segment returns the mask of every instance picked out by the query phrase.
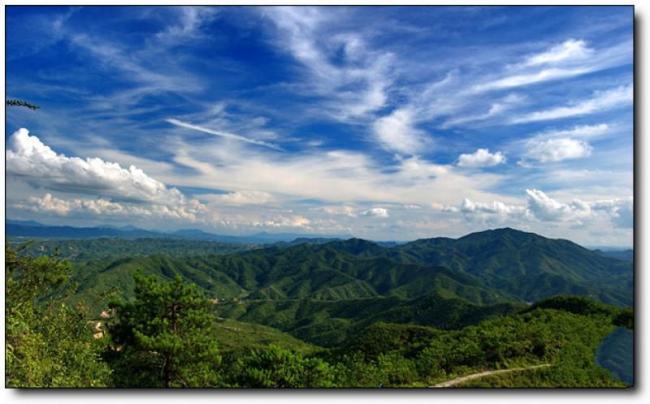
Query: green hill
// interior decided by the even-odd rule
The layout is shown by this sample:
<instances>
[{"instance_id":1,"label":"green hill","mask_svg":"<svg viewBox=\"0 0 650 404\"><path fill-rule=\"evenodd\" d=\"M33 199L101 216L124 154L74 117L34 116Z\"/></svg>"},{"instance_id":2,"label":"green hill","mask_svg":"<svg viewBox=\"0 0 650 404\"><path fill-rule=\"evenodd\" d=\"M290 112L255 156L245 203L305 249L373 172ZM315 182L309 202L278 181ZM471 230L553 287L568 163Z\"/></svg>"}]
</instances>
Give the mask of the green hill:
<instances>
[{"instance_id":1,"label":"green hill","mask_svg":"<svg viewBox=\"0 0 650 404\"><path fill-rule=\"evenodd\" d=\"M288 334L273 328L261 325L237 321L229 319L224 319L219 321L215 327L215 337L218 342L220 351L225 352L237 351L265 347L272 344L290 350L303 353L313 353L323 349L321 347L306 343Z\"/></svg>"},{"instance_id":2,"label":"green hill","mask_svg":"<svg viewBox=\"0 0 650 404\"><path fill-rule=\"evenodd\" d=\"M445 329L456 329L498 315L504 315L523 308L524 304L557 295L584 295L604 302L624 306L632 303L632 263L606 257L566 240L555 240L511 229L501 229L471 234L458 239L440 238L419 240L401 245L385 246L359 239L283 244L269 247L230 252L210 243L184 247L164 240L132 241L132 246L112 239L68 241L61 245L73 259L78 291L71 300L85 303L96 313L105 308L108 300L114 297L130 298L133 294L133 274L138 271L168 280L178 276L199 286L210 299L219 299L216 308L221 316L274 327L301 339L325 346L336 345L360 328L378 321L427 325ZM155 250L169 253L146 255L133 254L139 245L143 253ZM108 246L101 256L101 242Z\"/></svg>"},{"instance_id":3,"label":"green hill","mask_svg":"<svg viewBox=\"0 0 650 404\"><path fill-rule=\"evenodd\" d=\"M445 238L425 239L415 241L395 248L388 254L397 261L425 265L443 266L447 268L475 276L488 286L526 301L536 301L552 295L567 294L588 296L604 302L619 305L632 305L632 264L604 256L567 240L550 239L531 233L506 228L469 234L456 240Z\"/></svg>"},{"instance_id":4,"label":"green hill","mask_svg":"<svg viewBox=\"0 0 650 404\"><path fill-rule=\"evenodd\" d=\"M376 322L385 322L427 325L445 329L455 329L482 321L487 318L511 313L524 309L524 305L509 303L490 305L475 305L461 299L454 298L450 299L434 294L409 300L394 297L351 300L323 301L302 299L298 300L281 300L251 301L243 300L236 303L220 304L216 306L220 316L236 319L242 321L263 324L285 331L303 340L319 345L332 347L344 341L351 333Z\"/></svg>"}]
</instances>

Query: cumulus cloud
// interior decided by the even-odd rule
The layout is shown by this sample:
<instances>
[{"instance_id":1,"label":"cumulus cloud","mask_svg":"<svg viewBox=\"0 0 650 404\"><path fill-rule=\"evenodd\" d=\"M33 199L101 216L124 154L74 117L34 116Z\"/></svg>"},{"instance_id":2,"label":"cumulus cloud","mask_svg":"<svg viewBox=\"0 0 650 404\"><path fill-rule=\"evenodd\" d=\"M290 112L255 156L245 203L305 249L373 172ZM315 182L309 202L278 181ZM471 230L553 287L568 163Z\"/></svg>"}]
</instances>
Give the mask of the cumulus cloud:
<instances>
[{"instance_id":1,"label":"cumulus cloud","mask_svg":"<svg viewBox=\"0 0 650 404\"><path fill-rule=\"evenodd\" d=\"M450 212L461 212L468 221L476 221L486 223L500 224L517 219L523 218L526 214L526 207L512 204L507 204L500 201L493 201L490 203L476 202L469 199L465 198L459 207L445 207L443 211Z\"/></svg>"},{"instance_id":2,"label":"cumulus cloud","mask_svg":"<svg viewBox=\"0 0 650 404\"><path fill-rule=\"evenodd\" d=\"M261 205L273 201L273 195L267 192L248 190L244 190L242 191L236 191L219 195L212 194L203 196L203 199L226 204L237 205Z\"/></svg>"},{"instance_id":3,"label":"cumulus cloud","mask_svg":"<svg viewBox=\"0 0 650 404\"><path fill-rule=\"evenodd\" d=\"M193 222L209 213L207 207L197 200L188 198L176 188L171 188L132 165L127 169L116 163L105 161L99 158L88 158L70 157L57 153L35 136L31 136L26 129L19 129L10 138L6 156L8 174L38 187L65 193L92 195L92 198L56 196L49 192L41 197L32 196L13 205L19 209L62 216L85 214L95 216L131 218L145 218L170 219Z\"/></svg>"},{"instance_id":4,"label":"cumulus cloud","mask_svg":"<svg viewBox=\"0 0 650 404\"><path fill-rule=\"evenodd\" d=\"M595 92L592 98L575 102L570 105L566 106L552 108L547 110L537 111L519 116L512 119L511 123L517 124L560 119L591 114L597 112L611 109L630 104L633 99L633 89L632 84Z\"/></svg>"},{"instance_id":5,"label":"cumulus cloud","mask_svg":"<svg viewBox=\"0 0 650 404\"><path fill-rule=\"evenodd\" d=\"M195 222L201 218L205 219L204 215L207 213L207 208L195 199L181 206L149 205L114 202L103 198L91 199L76 198L64 199L56 197L49 193L41 197L29 197L25 203L19 203L15 205L16 208L39 213L48 213L60 216L66 216L74 214L90 214L94 216L130 218L128 217L151 218Z\"/></svg>"},{"instance_id":6,"label":"cumulus cloud","mask_svg":"<svg viewBox=\"0 0 650 404\"><path fill-rule=\"evenodd\" d=\"M364 217L365 216L380 218L388 218L389 216L389 211L384 208L376 207L364 211L361 213Z\"/></svg>"},{"instance_id":7,"label":"cumulus cloud","mask_svg":"<svg viewBox=\"0 0 650 404\"><path fill-rule=\"evenodd\" d=\"M507 223L520 227L526 227L533 222L564 223L582 225L588 222L599 223L603 220L608 221L618 228L631 228L633 223L633 205L632 198L586 201L576 198L569 202L561 202L536 189L527 189L525 203L508 203L501 201L481 202L465 198L460 204L454 205L431 204L432 209L450 214L461 214L469 222L474 222L497 225Z\"/></svg>"},{"instance_id":8,"label":"cumulus cloud","mask_svg":"<svg viewBox=\"0 0 650 404\"><path fill-rule=\"evenodd\" d=\"M165 184L150 177L141 170L132 165L127 168L122 168L119 164L105 161L98 158L89 158L69 157L57 153L41 142L38 137L29 135L28 129L21 128L11 136L6 154L6 169L8 174L18 176L35 185L56 190L70 191L104 195L115 199L142 202L152 202L166 204L182 203L185 199L182 193L174 188L168 188Z\"/></svg>"},{"instance_id":9,"label":"cumulus cloud","mask_svg":"<svg viewBox=\"0 0 650 404\"><path fill-rule=\"evenodd\" d=\"M301 215L291 215L289 216L277 216L262 222L255 223L255 225L276 228L306 228L310 226L311 221L307 218Z\"/></svg>"},{"instance_id":10,"label":"cumulus cloud","mask_svg":"<svg viewBox=\"0 0 650 404\"><path fill-rule=\"evenodd\" d=\"M527 151L525 155L526 159L534 160L542 163L551 162L556 162L564 160L588 157L592 151L592 147L586 142L581 140L569 138L556 138L547 140L537 139L532 139L527 144Z\"/></svg>"},{"instance_id":11,"label":"cumulus cloud","mask_svg":"<svg viewBox=\"0 0 650 404\"><path fill-rule=\"evenodd\" d=\"M614 199L609 200L585 201L579 199L575 199L568 203L564 203L556 200L550 197L540 190L532 189L526 190L527 196L527 203L528 209L538 220L555 222L560 221L566 221L580 223L584 221L596 219L599 216L604 216L608 219L616 226L622 228L631 228L633 224L633 202L632 198Z\"/></svg>"},{"instance_id":12,"label":"cumulus cloud","mask_svg":"<svg viewBox=\"0 0 650 404\"><path fill-rule=\"evenodd\" d=\"M604 211L611 217L613 222L619 227L626 228L632 228L634 224L634 219L633 198L624 198L622 199L604 200L593 203L590 207L595 211Z\"/></svg>"},{"instance_id":13,"label":"cumulus cloud","mask_svg":"<svg viewBox=\"0 0 650 404\"><path fill-rule=\"evenodd\" d=\"M358 217L357 211L358 210L351 206L325 206L319 209L326 213L330 215L341 215L351 217Z\"/></svg>"},{"instance_id":14,"label":"cumulus cloud","mask_svg":"<svg viewBox=\"0 0 650 404\"><path fill-rule=\"evenodd\" d=\"M528 208L535 217L544 221L559 221L574 220L588 217L592 213L589 205L580 201L575 201L569 204L562 203L548 196L542 191L535 189L526 189Z\"/></svg>"},{"instance_id":15,"label":"cumulus cloud","mask_svg":"<svg viewBox=\"0 0 650 404\"><path fill-rule=\"evenodd\" d=\"M488 167L498 165L503 163L507 160L502 152L491 153L488 149L479 148L474 153L466 154L461 154L458 159L457 165L461 167L477 168L480 167Z\"/></svg>"}]
</instances>

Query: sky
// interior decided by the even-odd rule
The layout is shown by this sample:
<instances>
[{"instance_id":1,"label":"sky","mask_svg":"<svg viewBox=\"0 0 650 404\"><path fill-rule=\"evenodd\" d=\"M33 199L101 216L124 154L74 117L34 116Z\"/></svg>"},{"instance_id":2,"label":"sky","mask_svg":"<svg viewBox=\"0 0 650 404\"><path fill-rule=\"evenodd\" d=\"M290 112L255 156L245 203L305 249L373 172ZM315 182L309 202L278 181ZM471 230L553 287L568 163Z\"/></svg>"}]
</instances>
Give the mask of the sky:
<instances>
[{"instance_id":1,"label":"sky","mask_svg":"<svg viewBox=\"0 0 650 404\"><path fill-rule=\"evenodd\" d=\"M6 6L6 96L36 103L41 109L6 108L6 212L9 219L78 226L135 226L154 230L197 229L222 234L241 235L265 232L359 237L376 240L408 240L440 236L454 237L491 228L510 227L594 246L632 246L633 228L633 8L625 6L527 7L63 7Z\"/></svg>"}]
</instances>

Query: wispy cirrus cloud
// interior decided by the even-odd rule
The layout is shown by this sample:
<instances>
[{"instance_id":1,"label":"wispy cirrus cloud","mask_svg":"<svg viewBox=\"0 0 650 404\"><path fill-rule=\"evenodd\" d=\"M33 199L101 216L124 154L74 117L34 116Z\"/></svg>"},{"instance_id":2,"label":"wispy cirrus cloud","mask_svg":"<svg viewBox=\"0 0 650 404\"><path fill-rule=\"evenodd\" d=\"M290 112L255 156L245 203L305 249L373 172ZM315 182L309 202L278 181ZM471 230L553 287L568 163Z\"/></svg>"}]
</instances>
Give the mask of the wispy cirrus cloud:
<instances>
[{"instance_id":1,"label":"wispy cirrus cloud","mask_svg":"<svg viewBox=\"0 0 650 404\"><path fill-rule=\"evenodd\" d=\"M518 116L510 120L511 123L516 124L562 119L579 116L582 116L621 107L631 104L633 97L633 89L631 84L629 85L621 86L602 91L595 92L591 98L574 102L570 105L550 108L545 110L536 111Z\"/></svg>"},{"instance_id":2,"label":"wispy cirrus cloud","mask_svg":"<svg viewBox=\"0 0 650 404\"><path fill-rule=\"evenodd\" d=\"M574 61L579 60L583 60L593 55L594 49L587 46L586 42L583 40L569 39L562 43L555 45L548 50L543 52L531 55L523 62L523 66L533 66L563 62L569 60Z\"/></svg>"},{"instance_id":3,"label":"wispy cirrus cloud","mask_svg":"<svg viewBox=\"0 0 650 404\"><path fill-rule=\"evenodd\" d=\"M227 132L212 129L193 124L176 119L172 118L169 118L165 121L173 125L209 134L225 138L262 146L276 150L281 151L282 149L281 147L271 143L254 139L239 135Z\"/></svg>"},{"instance_id":4,"label":"wispy cirrus cloud","mask_svg":"<svg viewBox=\"0 0 650 404\"><path fill-rule=\"evenodd\" d=\"M272 21L276 28L276 45L280 50L293 56L307 71L301 84L306 88L325 98L326 111L335 119L345 120L361 118L386 105L387 97L386 92L392 81L390 73L393 56L390 52L373 50L367 47L365 39L360 31L347 31L332 33L332 26L336 24L340 14L345 13L341 8L331 13L317 7L270 7L259 9L262 15ZM338 59L336 64L333 59Z\"/></svg>"}]
</instances>

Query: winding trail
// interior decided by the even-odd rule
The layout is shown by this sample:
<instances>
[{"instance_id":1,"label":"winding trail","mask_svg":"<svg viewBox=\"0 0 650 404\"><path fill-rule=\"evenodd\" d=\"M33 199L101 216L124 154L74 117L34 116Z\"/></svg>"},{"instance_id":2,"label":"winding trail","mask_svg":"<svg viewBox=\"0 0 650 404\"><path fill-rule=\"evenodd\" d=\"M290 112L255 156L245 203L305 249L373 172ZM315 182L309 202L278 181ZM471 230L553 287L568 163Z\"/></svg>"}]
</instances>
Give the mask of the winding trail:
<instances>
[{"instance_id":1,"label":"winding trail","mask_svg":"<svg viewBox=\"0 0 650 404\"><path fill-rule=\"evenodd\" d=\"M548 367L553 366L550 364L542 364L525 367L513 368L488 371L481 372L459 377L443 382L437 384L429 387L430 388L442 388L451 387L468 381L477 379L492 375L499 374L522 371L530 370Z\"/></svg>"}]
</instances>

